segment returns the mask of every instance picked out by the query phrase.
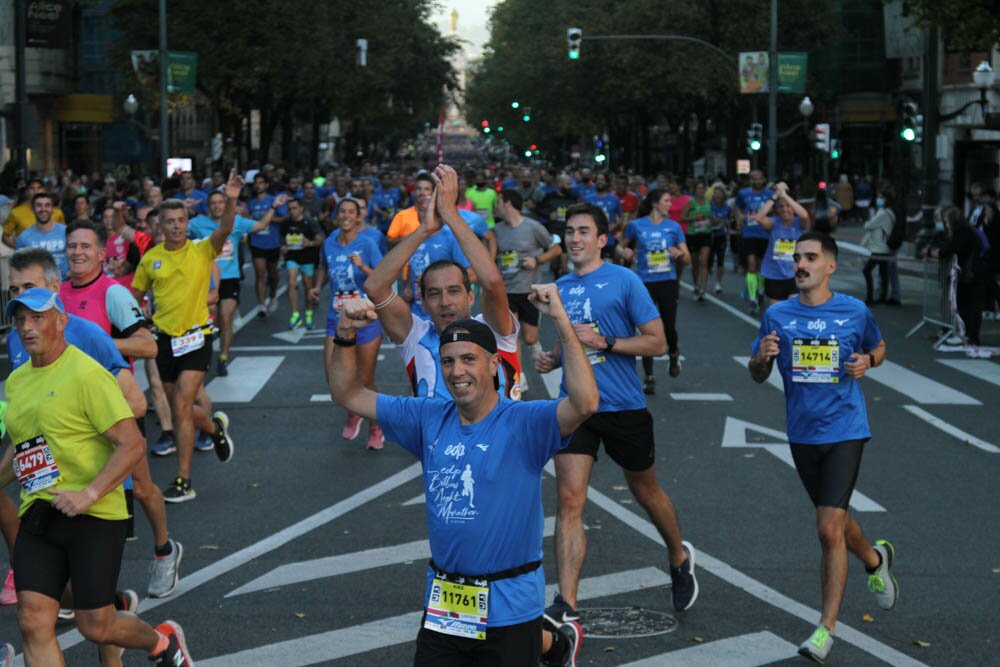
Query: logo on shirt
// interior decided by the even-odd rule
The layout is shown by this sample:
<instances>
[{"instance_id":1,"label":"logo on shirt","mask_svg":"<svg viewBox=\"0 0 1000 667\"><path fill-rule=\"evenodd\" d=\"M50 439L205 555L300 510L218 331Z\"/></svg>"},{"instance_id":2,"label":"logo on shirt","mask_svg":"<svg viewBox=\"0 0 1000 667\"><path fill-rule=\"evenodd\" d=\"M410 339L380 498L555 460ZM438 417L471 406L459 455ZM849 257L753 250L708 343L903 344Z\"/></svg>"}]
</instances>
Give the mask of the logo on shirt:
<instances>
[{"instance_id":1,"label":"logo on shirt","mask_svg":"<svg viewBox=\"0 0 1000 667\"><path fill-rule=\"evenodd\" d=\"M793 319L786 325L782 328L789 329L793 328L797 326L797 319Z\"/></svg>"},{"instance_id":2,"label":"logo on shirt","mask_svg":"<svg viewBox=\"0 0 1000 667\"><path fill-rule=\"evenodd\" d=\"M834 319L834 321L838 326L842 326L849 321L849 317L845 319Z\"/></svg>"},{"instance_id":3,"label":"logo on shirt","mask_svg":"<svg viewBox=\"0 0 1000 667\"><path fill-rule=\"evenodd\" d=\"M574 287L569 290L569 294L576 296L580 296L584 294L586 289L584 285L579 285Z\"/></svg>"},{"instance_id":4,"label":"logo on shirt","mask_svg":"<svg viewBox=\"0 0 1000 667\"><path fill-rule=\"evenodd\" d=\"M822 332L823 332L827 326L824 320L816 319L818 320L809 321L807 325L807 329Z\"/></svg>"},{"instance_id":5,"label":"logo on shirt","mask_svg":"<svg viewBox=\"0 0 1000 667\"><path fill-rule=\"evenodd\" d=\"M154 260L152 269L153 268L155 270L161 268L162 263L161 260Z\"/></svg>"},{"instance_id":6,"label":"logo on shirt","mask_svg":"<svg viewBox=\"0 0 1000 667\"><path fill-rule=\"evenodd\" d=\"M462 467L453 464L438 470L430 470L426 472L427 486L427 499L435 514L446 523L464 523L474 520L478 515L475 505L475 489L476 483L469 463Z\"/></svg>"},{"instance_id":7,"label":"logo on shirt","mask_svg":"<svg viewBox=\"0 0 1000 667\"><path fill-rule=\"evenodd\" d=\"M455 458L462 458L465 454L465 448L463 444L459 443L460 444L450 445L444 450L444 456L451 456Z\"/></svg>"},{"instance_id":8,"label":"logo on shirt","mask_svg":"<svg viewBox=\"0 0 1000 667\"><path fill-rule=\"evenodd\" d=\"M610 283L606 282L604 283L595 283L595 286L600 289L602 289Z\"/></svg>"},{"instance_id":9,"label":"logo on shirt","mask_svg":"<svg viewBox=\"0 0 1000 667\"><path fill-rule=\"evenodd\" d=\"M488 444L484 444L480 443L475 446L485 452L488 450L489 446Z\"/></svg>"}]
</instances>

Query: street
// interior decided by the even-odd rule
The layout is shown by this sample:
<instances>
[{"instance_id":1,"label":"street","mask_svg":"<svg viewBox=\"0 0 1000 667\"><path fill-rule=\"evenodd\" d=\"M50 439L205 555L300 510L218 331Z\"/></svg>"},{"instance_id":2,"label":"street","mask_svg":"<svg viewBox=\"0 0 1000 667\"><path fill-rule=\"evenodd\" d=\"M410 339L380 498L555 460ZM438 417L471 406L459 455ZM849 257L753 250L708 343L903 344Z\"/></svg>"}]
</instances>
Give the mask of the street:
<instances>
[{"instance_id":1,"label":"street","mask_svg":"<svg viewBox=\"0 0 1000 667\"><path fill-rule=\"evenodd\" d=\"M239 665L410 665L422 602L427 546L419 467L408 453L389 442L380 452L364 451L367 424L353 443L340 439L345 413L330 402L322 367L324 307L313 332L287 331L287 297L274 316L263 322L250 318L236 335L230 376L210 379L207 391L231 419L236 456L224 466L211 454L196 454L193 472L197 500L168 507L171 535L185 546L178 591L164 600L143 599L139 612L148 622L171 618L182 624L199 667ZM677 507L685 539L696 547L700 595L692 610L676 615L671 608L665 548L612 462L603 454L595 468L585 517L589 547L580 590L585 638L581 665L730 665L805 664L795 649L818 622L820 553L810 503L791 464L784 436L784 400L776 380L756 386L745 367L757 326L739 302L740 277L727 269L724 294L697 304L683 288L678 321L684 372L673 380L657 361L657 394L648 402L656 422L658 477ZM895 545L900 600L891 613L878 609L859 562L852 560L831 665L985 665L997 659L992 629L1000 585L1000 533L996 526L1000 440L993 411L1000 409L1000 364L933 352L927 330L903 337L919 318L919 282L903 276L903 308L875 307L888 347L888 362L863 381L874 437L867 447L851 508L870 541L885 538ZM128 543L119 586L145 592L151 547L148 523L139 511L136 522L137 541ZM385 341L377 372L378 391L403 395L409 390L395 347ZM550 603L556 575L551 536L556 506L551 464L542 482L546 520L545 564ZM97 665L96 650L66 623L58 628L69 665ZM863 297L857 258L845 257L833 288ZM546 399L558 391L558 373L542 377L531 369L527 399ZM0 609L0 637L21 648L14 607ZM151 461L154 479L164 485L176 474L173 456ZM250 281L244 281L242 313L254 303ZM160 432L152 413L146 418L151 442ZM125 656L126 665L147 664L144 656L133 652ZM552 344L552 327L542 324L543 345ZM988 322L983 337L997 340L996 324Z\"/></svg>"}]
</instances>

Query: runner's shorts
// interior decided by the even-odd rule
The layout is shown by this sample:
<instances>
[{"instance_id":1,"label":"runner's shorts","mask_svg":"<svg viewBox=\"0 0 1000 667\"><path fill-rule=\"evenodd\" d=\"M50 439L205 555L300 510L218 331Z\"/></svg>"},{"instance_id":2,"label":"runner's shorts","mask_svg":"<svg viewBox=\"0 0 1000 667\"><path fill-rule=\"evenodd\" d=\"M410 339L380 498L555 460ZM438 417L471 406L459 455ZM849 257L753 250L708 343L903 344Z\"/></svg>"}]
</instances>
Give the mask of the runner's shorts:
<instances>
[{"instance_id":1,"label":"runner's shorts","mask_svg":"<svg viewBox=\"0 0 1000 667\"><path fill-rule=\"evenodd\" d=\"M655 461L655 451L652 416L648 409L643 409L612 412L600 412L587 419L574 433L568 446L556 454L574 453L591 455L597 461L599 448L602 441L608 456L624 469L634 472L641 472L651 467Z\"/></svg>"}]
</instances>

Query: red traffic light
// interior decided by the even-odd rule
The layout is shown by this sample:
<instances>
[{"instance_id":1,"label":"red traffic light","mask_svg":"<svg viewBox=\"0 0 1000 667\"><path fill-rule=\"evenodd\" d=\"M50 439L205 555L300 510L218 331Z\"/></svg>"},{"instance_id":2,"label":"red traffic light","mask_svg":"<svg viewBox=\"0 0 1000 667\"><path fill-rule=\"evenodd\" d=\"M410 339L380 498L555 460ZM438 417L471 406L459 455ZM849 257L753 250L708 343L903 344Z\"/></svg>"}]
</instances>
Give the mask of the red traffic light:
<instances>
[{"instance_id":1,"label":"red traffic light","mask_svg":"<svg viewBox=\"0 0 1000 667\"><path fill-rule=\"evenodd\" d=\"M537 149L537 145L535 144L531 144L530 147L531 150L533 151Z\"/></svg>"},{"instance_id":2,"label":"red traffic light","mask_svg":"<svg viewBox=\"0 0 1000 667\"><path fill-rule=\"evenodd\" d=\"M821 190L825 190L826 188L826 182L824 181L819 181L818 184L818 188Z\"/></svg>"},{"instance_id":3,"label":"red traffic light","mask_svg":"<svg viewBox=\"0 0 1000 667\"><path fill-rule=\"evenodd\" d=\"M484 127L484 128L489 126L489 121L485 119L481 122L481 126Z\"/></svg>"}]
</instances>

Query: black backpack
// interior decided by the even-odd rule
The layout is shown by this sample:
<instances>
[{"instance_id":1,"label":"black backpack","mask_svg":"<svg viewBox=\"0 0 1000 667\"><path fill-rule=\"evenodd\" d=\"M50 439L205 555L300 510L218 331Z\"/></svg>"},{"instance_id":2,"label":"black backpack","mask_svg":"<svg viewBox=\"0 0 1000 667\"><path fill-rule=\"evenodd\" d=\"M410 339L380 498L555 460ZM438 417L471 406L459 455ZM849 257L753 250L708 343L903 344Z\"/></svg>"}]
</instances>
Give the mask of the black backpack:
<instances>
[{"instance_id":1,"label":"black backpack","mask_svg":"<svg viewBox=\"0 0 1000 667\"><path fill-rule=\"evenodd\" d=\"M906 235L906 221L904 215L899 215L894 211L890 210L893 220L893 227L886 241L887 246L892 250L897 250L901 247Z\"/></svg>"}]
</instances>

